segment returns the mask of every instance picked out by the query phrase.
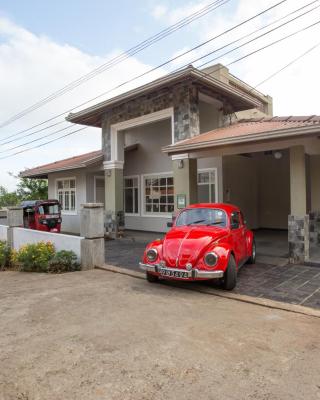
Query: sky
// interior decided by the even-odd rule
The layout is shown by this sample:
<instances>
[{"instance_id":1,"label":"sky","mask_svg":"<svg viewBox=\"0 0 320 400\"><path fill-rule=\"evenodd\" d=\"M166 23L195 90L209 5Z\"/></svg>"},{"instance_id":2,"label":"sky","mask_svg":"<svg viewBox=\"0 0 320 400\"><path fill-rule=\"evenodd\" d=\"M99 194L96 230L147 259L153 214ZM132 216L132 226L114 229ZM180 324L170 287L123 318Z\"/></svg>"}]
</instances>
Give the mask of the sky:
<instances>
[{"instance_id":1,"label":"sky","mask_svg":"<svg viewBox=\"0 0 320 400\"><path fill-rule=\"evenodd\" d=\"M63 122L68 110L105 92L110 91L89 105L107 99L154 79L189 63L198 66L205 61L227 65L231 73L253 86L259 83L320 42L320 24L231 65L236 60L268 44L320 20L320 1L316 1L298 13L286 17L287 14L314 0L288 0L267 13L163 67L115 90L116 86L209 39L280 1L276 0L226 0L225 4L157 43L107 70L73 90L14 122L0 128L0 184L12 190L18 181L7 173L18 174L21 170L101 148L101 129L90 128L48 145L8 158L4 157L55 138L76 129ZM36 0L21 1L15 0L0 0L0 125L11 117L132 47L212 2L208 0L143 0L129 1L75 0L47 2ZM274 115L305 115L320 114L318 96L320 85L319 68L320 50L319 46L279 74L258 87L260 91L273 97L274 105ZM228 54L224 53L302 13L318 6L308 14ZM259 32L233 45L229 43L261 28ZM28 129L59 114L63 116L33 129ZM58 126L36 133L34 131L58 122ZM211 51L217 52L198 62L193 61ZM216 51L221 47L230 44L224 50ZM11 143L4 143L13 135ZM265 25L272 24L269 28L262 29ZM53 132L64 128L68 128L61 132ZM27 131L17 135L22 129ZM35 143L25 144L35 139ZM280 23L273 22L281 18Z\"/></svg>"}]
</instances>

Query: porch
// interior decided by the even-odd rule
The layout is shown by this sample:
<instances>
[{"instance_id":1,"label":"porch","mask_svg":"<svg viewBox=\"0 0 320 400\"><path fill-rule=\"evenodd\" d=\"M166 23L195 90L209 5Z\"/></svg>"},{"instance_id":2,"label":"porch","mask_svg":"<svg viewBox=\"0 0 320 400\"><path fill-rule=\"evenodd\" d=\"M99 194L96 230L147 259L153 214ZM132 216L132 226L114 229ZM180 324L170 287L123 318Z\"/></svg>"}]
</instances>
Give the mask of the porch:
<instances>
[{"instance_id":1,"label":"porch","mask_svg":"<svg viewBox=\"0 0 320 400\"><path fill-rule=\"evenodd\" d=\"M245 295L263 298L316 308L320 308L320 268L312 266L300 265L291 265L287 263L288 245L287 232L276 230L256 230L255 235L257 246L257 263L254 265L246 265L239 271L237 288L233 292ZM125 237L121 239L106 241L105 249L106 251L106 264L137 272L144 273L137 267L145 248L146 244L155 239L163 236L163 233L131 231L127 231ZM207 285L205 282L199 285Z\"/></svg>"}]
</instances>

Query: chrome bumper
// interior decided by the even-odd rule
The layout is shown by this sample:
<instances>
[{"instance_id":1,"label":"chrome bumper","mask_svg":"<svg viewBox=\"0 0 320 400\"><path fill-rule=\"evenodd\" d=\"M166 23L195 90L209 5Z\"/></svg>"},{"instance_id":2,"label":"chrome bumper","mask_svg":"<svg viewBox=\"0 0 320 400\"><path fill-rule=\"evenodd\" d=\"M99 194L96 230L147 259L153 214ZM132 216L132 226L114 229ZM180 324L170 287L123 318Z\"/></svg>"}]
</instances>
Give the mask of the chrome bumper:
<instances>
[{"instance_id":1,"label":"chrome bumper","mask_svg":"<svg viewBox=\"0 0 320 400\"><path fill-rule=\"evenodd\" d=\"M168 270L174 272L180 272L182 271L187 273L188 274L188 278L198 278L209 279L222 278L224 274L225 273L221 270L210 271L206 271L195 269L193 269L190 271L180 269L168 268L160 266L156 264L147 264L139 262L139 267L143 270L147 272L153 272L160 273L160 269L163 270Z\"/></svg>"}]
</instances>

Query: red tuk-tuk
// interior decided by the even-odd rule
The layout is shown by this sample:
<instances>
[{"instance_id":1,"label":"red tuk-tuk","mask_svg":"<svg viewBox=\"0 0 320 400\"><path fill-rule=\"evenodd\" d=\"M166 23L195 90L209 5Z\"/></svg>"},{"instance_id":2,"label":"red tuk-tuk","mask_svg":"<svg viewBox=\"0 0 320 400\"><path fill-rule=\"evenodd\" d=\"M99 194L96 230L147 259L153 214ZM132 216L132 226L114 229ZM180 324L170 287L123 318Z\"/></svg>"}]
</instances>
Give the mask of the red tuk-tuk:
<instances>
[{"instance_id":1,"label":"red tuk-tuk","mask_svg":"<svg viewBox=\"0 0 320 400\"><path fill-rule=\"evenodd\" d=\"M61 208L60 204L58 200L31 200L29 201L23 201L21 205L23 209L23 213L24 227L30 229L43 231L60 233L61 229Z\"/></svg>"}]
</instances>

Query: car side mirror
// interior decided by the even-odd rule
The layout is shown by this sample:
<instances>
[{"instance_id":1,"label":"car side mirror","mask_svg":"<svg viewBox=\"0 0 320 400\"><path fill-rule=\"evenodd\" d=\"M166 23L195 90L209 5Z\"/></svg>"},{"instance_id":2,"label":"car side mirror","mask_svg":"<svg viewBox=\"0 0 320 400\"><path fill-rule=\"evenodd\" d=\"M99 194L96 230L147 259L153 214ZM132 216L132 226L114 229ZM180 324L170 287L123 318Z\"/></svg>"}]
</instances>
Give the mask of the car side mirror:
<instances>
[{"instance_id":1,"label":"car side mirror","mask_svg":"<svg viewBox=\"0 0 320 400\"><path fill-rule=\"evenodd\" d=\"M172 228L173 226L173 222L171 221L169 222L167 222L167 226L168 228Z\"/></svg>"}]
</instances>

